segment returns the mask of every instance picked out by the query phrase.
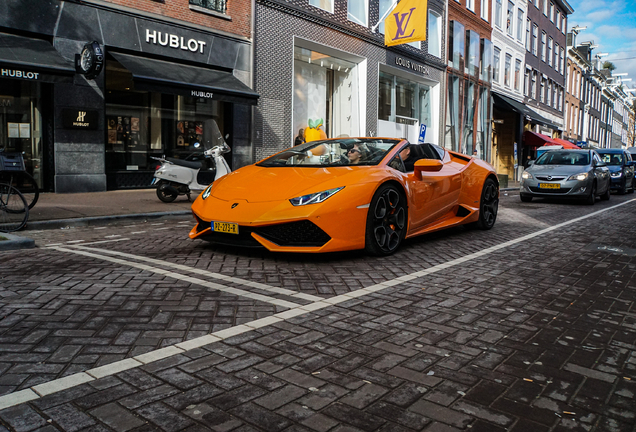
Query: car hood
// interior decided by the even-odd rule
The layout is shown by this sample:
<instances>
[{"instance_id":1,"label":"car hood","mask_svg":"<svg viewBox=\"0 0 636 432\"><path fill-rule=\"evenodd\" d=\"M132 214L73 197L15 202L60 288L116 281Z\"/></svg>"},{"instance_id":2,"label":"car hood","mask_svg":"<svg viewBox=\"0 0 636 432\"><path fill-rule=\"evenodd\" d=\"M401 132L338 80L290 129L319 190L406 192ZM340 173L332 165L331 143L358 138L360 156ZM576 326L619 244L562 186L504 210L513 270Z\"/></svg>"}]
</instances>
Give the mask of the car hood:
<instances>
[{"instance_id":1,"label":"car hood","mask_svg":"<svg viewBox=\"0 0 636 432\"><path fill-rule=\"evenodd\" d=\"M589 165L581 166L583 165L532 165L528 170L531 174L536 175L550 175L554 176L563 175L571 175L583 172L587 172L591 169Z\"/></svg>"},{"instance_id":2,"label":"car hood","mask_svg":"<svg viewBox=\"0 0 636 432\"><path fill-rule=\"evenodd\" d=\"M608 165L607 168L608 168L610 172L615 173L613 172L618 172L622 171L623 167L619 165Z\"/></svg>"},{"instance_id":3,"label":"car hood","mask_svg":"<svg viewBox=\"0 0 636 432\"><path fill-rule=\"evenodd\" d=\"M298 167L261 167L254 165L250 165L233 172L216 181L211 193L215 197L222 200L243 200L254 203L284 200L351 184L353 179L348 177L360 177L361 170L368 170L372 167L327 167L323 168L311 167L302 168Z\"/></svg>"}]
</instances>

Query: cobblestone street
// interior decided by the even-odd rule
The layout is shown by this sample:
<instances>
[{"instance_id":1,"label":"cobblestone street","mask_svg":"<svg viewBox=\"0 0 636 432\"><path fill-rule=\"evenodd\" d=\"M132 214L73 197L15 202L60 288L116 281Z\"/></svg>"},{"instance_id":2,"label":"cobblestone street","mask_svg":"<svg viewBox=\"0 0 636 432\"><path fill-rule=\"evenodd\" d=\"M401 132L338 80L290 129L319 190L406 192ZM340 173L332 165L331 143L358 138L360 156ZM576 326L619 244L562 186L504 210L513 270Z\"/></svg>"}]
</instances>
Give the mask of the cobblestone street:
<instances>
[{"instance_id":1,"label":"cobblestone street","mask_svg":"<svg viewBox=\"0 0 636 432\"><path fill-rule=\"evenodd\" d=\"M214 246L187 238L193 219L185 216L90 227L20 232L36 241L36 249L0 252L0 431L334 431L519 432L636 431L636 202L634 195L614 196L593 206L576 203L520 202L517 192L502 192L498 221L490 232L457 228L407 241L395 255L378 259L359 252L324 255L289 255Z\"/></svg>"}]
</instances>

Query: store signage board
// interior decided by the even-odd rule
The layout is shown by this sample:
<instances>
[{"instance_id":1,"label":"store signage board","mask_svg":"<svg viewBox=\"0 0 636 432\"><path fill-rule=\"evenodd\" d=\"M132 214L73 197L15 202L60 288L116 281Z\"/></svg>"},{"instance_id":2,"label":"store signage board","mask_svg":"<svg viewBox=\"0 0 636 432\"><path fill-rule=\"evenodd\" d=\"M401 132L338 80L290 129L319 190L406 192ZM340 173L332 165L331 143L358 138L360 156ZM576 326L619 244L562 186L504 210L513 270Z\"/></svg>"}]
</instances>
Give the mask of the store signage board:
<instances>
[{"instance_id":1,"label":"store signage board","mask_svg":"<svg viewBox=\"0 0 636 432\"><path fill-rule=\"evenodd\" d=\"M62 109L62 122L65 129L85 129L94 130L98 128L98 112L80 109Z\"/></svg>"},{"instance_id":2,"label":"store signage board","mask_svg":"<svg viewBox=\"0 0 636 432\"><path fill-rule=\"evenodd\" d=\"M155 30L146 29L145 39L146 43L169 47L175 49L180 49L185 51L196 52L203 54L207 42L191 38L186 41L185 37Z\"/></svg>"},{"instance_id":3,"label":"store signage board","mask_svg":"<svg viewBox=\"0 0 636 432\"><path fill-rule=\"evenodd\" d=\"M400 57L396 57L395 61L396 65L421 73L429 76L430 72L428 67L417 63L408 59Z\"/></svg>"},{"instance_id":4,"label":"store signage board","mask_svg":"<svg viewBox=\"0 0 636 432\"><path fill-rule=\"evenodd\" d=\"M0 71L0 78L9 78L29 80L38 80L40 76L39 72L28 71L17 69L12 69L2 68Z\"/></svg>"}]
</instances>

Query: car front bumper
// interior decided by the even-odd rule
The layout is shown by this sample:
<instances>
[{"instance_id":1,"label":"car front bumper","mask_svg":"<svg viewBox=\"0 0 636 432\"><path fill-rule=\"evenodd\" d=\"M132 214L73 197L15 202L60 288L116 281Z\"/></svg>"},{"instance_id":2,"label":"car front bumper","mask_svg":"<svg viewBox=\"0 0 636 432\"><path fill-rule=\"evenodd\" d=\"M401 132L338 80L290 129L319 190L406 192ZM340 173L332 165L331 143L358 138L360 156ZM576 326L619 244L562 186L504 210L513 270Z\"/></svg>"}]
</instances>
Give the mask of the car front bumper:
<instances>
[{"instance_id":1,"label":"car front bumper","mask_svg":"<svg viewBox=\"0 0 636 432\"><path fill-rule=\"evenodd\" d=\"M581 198L589 196L591 184L589 179L581 181L577 180L545 181L539 180L534 179L522 179L520 186L520 194L536 197L548 197Z\"/></svg>"}]
</instances>

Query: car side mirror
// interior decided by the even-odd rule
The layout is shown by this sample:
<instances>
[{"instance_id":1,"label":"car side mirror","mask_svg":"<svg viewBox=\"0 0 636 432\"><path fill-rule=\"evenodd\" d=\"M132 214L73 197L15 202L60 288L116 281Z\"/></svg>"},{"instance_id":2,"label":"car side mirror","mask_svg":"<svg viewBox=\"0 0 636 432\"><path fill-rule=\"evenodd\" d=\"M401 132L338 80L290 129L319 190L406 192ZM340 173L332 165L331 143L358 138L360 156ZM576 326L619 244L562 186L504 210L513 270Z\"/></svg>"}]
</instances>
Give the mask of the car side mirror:
<instances>
[{"instance_id":1,"label":"car side mirror","mask_svg":"<svg viewBox=\"0 0 636 432\"><path fill-rule=\"evenodd\" d=\"M414 173L417 179L422 179L422 172L436 172L440 171L443 167L443 161L436 159L418 159L414 164Z\"/></svg>"}]
</instances>

